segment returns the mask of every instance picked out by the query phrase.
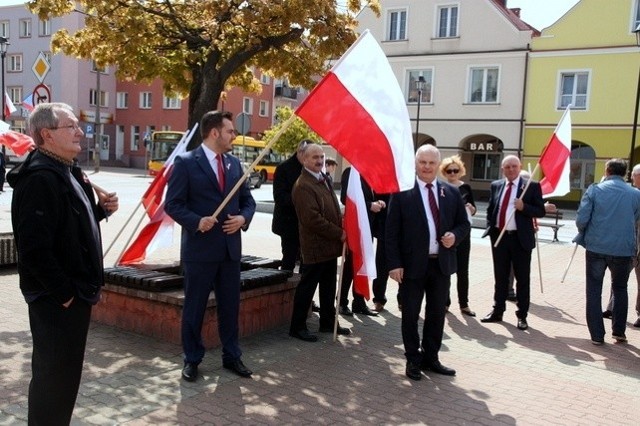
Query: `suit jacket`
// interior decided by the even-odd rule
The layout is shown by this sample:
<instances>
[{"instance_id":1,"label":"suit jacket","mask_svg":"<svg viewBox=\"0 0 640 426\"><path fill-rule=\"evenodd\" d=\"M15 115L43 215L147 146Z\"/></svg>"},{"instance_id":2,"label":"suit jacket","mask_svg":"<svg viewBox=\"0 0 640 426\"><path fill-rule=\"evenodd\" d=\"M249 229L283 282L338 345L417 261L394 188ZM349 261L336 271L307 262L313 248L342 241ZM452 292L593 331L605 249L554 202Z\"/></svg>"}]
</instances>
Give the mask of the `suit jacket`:
<instances>
[{"instance_id":1,"label":"suit jacket","mask_svg":"<svg viewBox=\"0 0 640 426\"><path fill-rule=\"evenodd\" d=\"M422 279L427 273L429 250L429 230L426 210L420 193L421 189L416 180L415 188L391 195L389 203L386 224L386 249L388 269L404 268L404 277L410 279ZM457 271L456 246L470 233L470 225L462 198L457 188L438 179L437 186L439 199L440 233L452 232L455 236L455 245L447 249L440 244L438 258L442 273L449 275Z\"/></svg>"},{"instance_id":2,"label":"suit jacket","mask_svg":"<svg viewBox=\"0 0 640 426\"><path fill-rule=\"evenodd\" d=\"M222 223L227 219L227 215L242 215L246 222L243 230L247 229L256 209L256 205L247 184L242 185L218 216L219 222L208 232L202 233L197 230L201 218L213 214L229 192L244 174L239 160L235 156L224 154L225 188L221 193L215 173L201 146L198 148L176 157L172 173L168 182L165 210L182 228L181 260L186 261L221 261L227 258L239 262L241 255L241 236L239 231L229 236L222 231Z\"/></svg>"},{"instance_id":3,"label":"suit jacket","mask_svg":"<svg viewBox=\"0 0 640 426\"><path fill-rule=\"evenodd\" d=\"M535 233L533 223L533 218L545 216L544 202L542 196L541 188L539 182L531 181L527 190L523 198L524 207L522 211L515 211L515 219L518 238L520 243L523 248L532 250L535 246ZM487 229L483 236L492 233L492 237L496 238L500 231L497 227L501 196L506 186L506 179L503 179L492 182L490 192L490 197L487 212ZM527 184L528 180L520 177L520 182L517 188L516 197L519 198Z\"/></svg>"},{"instance_id":4,"label":"suit jacket","mask_svg":"<svg viewBox=\"0 0 640 426\"><path fill-rule=\"evenodd\" d=\"M335 192L327 187L325 182L320 181L313 175L304 169L293 187L292 196L299 222L300 247L304 265L324 262L339 257L342 252L342 223L341 212Z\"/></svg>"},{"instance_id":5,"label":"suit jacket","mask_svg":"<svg viewBox=\"0 0 640 426\"><path fill-rule=\"evenodd\" d=\"M291 195L294 184L300 175L302 170L302 166L295 153L291 157L276 167L274 174L273 185L274 208L272 222L272 232L283 237L298 238L298 220Z\"/></svg>"}]
</instances>

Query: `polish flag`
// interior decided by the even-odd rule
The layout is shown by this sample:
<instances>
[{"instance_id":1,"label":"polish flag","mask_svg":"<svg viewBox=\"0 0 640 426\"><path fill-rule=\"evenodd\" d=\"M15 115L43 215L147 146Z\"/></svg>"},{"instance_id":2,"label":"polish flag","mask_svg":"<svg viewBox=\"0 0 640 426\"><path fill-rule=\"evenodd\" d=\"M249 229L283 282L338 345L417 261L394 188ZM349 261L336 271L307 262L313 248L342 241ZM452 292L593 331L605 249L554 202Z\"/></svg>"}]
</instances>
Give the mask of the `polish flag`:
<instances>
[{"instance_id":1,"label":"polish flag","mask_svg":"<svg viewBox=\"0 0 640 426\"><path fill-rule=\"evenodd\" d=\"M143 228L137 237L122 255L118 262L119 265L127 265L143 261L147 256L158 248L169 247L173 244L173 229L174 222L169 215L167 215L164 209L164 203L161 203L156 209L148 224Z\"/></svg>"},{"instance_id":2,"label":"polish flag","mask_svg":"<svg viewBox=\"0 0 640 426\"><path fill-rule=\"evenodd\" d=\"M298 108L296 114L353 165L357 168L373 190L379 193L392 193L413 188L415 181L415 168L411 125L403 93L384 53L370 32L366 30L338 61Z\"/></svg>"},{"instance_id":3,"label":"polish flag","mask_svg":"<svg viewBox=\"0 0 640 426\"><path fill-rule=\"evenodd\" d=\"M570 111L570 105L563 114L559 123L542 153L539 161L539 165L543 173L543 177L540 182L542 193L544 198L565 196L570 190L570 162L572 133Z\"/></svg>"},{"instance_id":4,"label":"polish flag","mask_svg":"<svg viewBox=\"0 0 640 426\"><path fill-rule=\"evenodd\" d=\"M31 137L22 133L10 130L10 124L0 120L0 144L4 145L13 151L17 156L21 156L34 149L35 149L35 143Z\"/></svg>"},{"instance_id":5,"label":"polish flag","mask_svg":"<svg viewBox=\"0 0 640 426\"><path fill-rule=\"evenodd\" d=\"M369 279L374 280L376 277L375 257L369 221L359 172L352 165L348 181L344 220L344 225L347 236L347 243L353 255L353 269L354 273L353 284L354 291L368 300L370 299L369 283Z\"/></svg>"},{"instance_id":6,"label":"polish flag","mask_svg":"<svg viewBox=\"0 0 640 426\"><path fill-rule=\"evenodd\" d=\"M32 112L33 111L35 107L33 101L33 93L30 93L29 95L22 100L22 107L30 112Z\"/></svg>"},{"instance_id":7,"label":"polish flag","mask_svg":"<svg viewBox=\"0 0 640 426\"><path fill-rule=\"evenodd\" d=\"M11 99L7 93L5 92L4 94L5 98L5 102L4 107L5 117L6 117L10 116L13 112L17 111L17 110Z\"/></svg>"},{"instance_id":8,"label":"polish flag","mask_svg":"<svg viewBox=\"0 0 640 426\"><path fill-rule=\"evenodd\" d=\"M198 126L197 123L192 130L184 135L166 161L161 169L151 183L149 187L142 196L142 203L151 219L160 205L163 201L165 188L169 177L172 170L174 161L177 156L185 152L188 144Z\"/></svg>"}]
</instances>

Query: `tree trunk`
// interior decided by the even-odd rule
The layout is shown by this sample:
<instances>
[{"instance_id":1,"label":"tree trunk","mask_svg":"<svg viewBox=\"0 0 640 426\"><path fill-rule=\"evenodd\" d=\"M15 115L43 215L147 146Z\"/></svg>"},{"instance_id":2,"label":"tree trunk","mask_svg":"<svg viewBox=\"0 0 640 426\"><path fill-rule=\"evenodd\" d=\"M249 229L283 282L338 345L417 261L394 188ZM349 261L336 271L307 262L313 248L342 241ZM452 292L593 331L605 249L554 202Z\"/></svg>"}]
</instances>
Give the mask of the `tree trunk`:
<instances>
[{"instance_id":1,"label":"tree trunk","mask_svg":"<svg viewBox=\"0 0 640 426\"><path fill-rule=\"evenodd\" d=\"M208 68L201 65L194 65L192 68L192 84L190 90L189 102L188 125L190 130L194 125L199 122L205 113L217 109L219 99L224 86L221 80L220 73L212 67ZM189 143L187 149L191 150L200 145L202 140L199 128Z\"/></svg>"}]
</instances>

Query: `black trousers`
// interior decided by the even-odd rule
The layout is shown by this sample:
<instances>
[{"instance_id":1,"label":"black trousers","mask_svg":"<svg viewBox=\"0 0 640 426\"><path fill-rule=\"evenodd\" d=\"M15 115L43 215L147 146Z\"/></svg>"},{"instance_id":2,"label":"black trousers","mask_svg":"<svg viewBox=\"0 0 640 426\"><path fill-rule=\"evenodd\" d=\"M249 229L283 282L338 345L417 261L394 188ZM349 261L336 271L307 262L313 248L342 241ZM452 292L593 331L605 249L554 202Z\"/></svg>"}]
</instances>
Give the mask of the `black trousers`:
<instances>
[{"instance_id":1,"label":"black trousers","mask_svg":"<svg viewBox=\"0 0 640 426\"><path fill-rule=\"evenodd\" d=\"M41 297L29 304L29 317L33 343L32 366L32 377L29 387L28 412L28 425L69 425L80 384L92 305L76 297L70 306L66 308L47 297Z\"/></svg>"},{"instance_id":2,"label":"black trousers","mask_svg":"<svg viewBox=\"0 0 640 426\"><path fill-rule=\"evenodd\" d=\"M294 296L294 304L290 328L290 332L294 333L303 330L307 330L306 320L316 288L319 286L320 314L320 327L332 327L334 322L335 314L336 279L337 265L337 258L324 262L312 264L306 264Z\"/></svg>"},{"instance_id":3,"label":"black trousers","mask_svg":"<svg viewBox=\"0 0 640 426\"><path fill-rule=\"evenodd\" d=\"M468 307L469 281L469 275L470 253L471 243L470 236L468 236L460 242L456 249L457 265L456 279L458 299L459 305L461 309ZM450 297L446 305L451 306Z\"/></svg>"},{"instance_id":4,"label":"black trousers","mask_svg":"<svg viewBox=\"0 0 640 426\"><path fill-rule=\"evenodd\" d=\"M420 279L404 279L400 286L400 293L402 300L402 334L406 357L407 361L418 364L422 362L432 363L438 360L438 353L441 347L446 311L446 304L449 292L450 282L450 276L442 273L437 259L430 258L426 276ZM418 329L418 321L423 299L426 298L425 315L421 345Z\"/></svg>"},{"instance_id":5,"label":"black trousers","mask_svg":"<svg viewBox=\"0 0 640 426\"><path fill-rule=\"evenodd\" d=\"M386 294L389 272L386 262L386 256L385 241L378 238L376 248L376 256L375 260L376 264L376 277L373 281L372 285L373 297L373 301L384 305L387 301Z\"/></svg>"},{"instance_id":6,"label":"black trousers","mask_svg":"<svg viewBox=\"0 0 640 426\"><path fill-rule=\"evenodd\" d=\"M296 262L300 256L300 250L299 239L297 235L292 237L290 236L281 236L281 249L282 253L281 270L293 271L295 267Z\"/></svg>"},{"instance_id":7,"label":"black trousers","mask_svg":"<svg viewBox=\"0 0 640 426\"><path fill-rule=\"evenodd\" d=\"M516 314L518 318L526 319L528 313L530 302L530 274L531 254L532 250L523 248L519 241L517 234L513 233L505 233L497 247L493 247L500 232L496 230L491 232L492 254L495 284L494 295L494 311L498 314L502 314L506 308L506 300L511 286L509 277L512 267L516 282L516 293L518 310Z\"/></svg>"},{"instance_id":8,"label":"black trousers","mask_svg":"<svg viewBox=\"0 0 640 426\"><path fill-rule=\"evenodd\" d=\"M353 253L351 250L347 249L341 284L341 292L339 300L340 307L347 307L349 302L348 298L349 292L352 286L354 276L353 267ZM352 295L353 299L352 308L359 311L366 307L366 302L363 296L356 294L354 290L352 290Z\"/></svg>"}]
</instances>

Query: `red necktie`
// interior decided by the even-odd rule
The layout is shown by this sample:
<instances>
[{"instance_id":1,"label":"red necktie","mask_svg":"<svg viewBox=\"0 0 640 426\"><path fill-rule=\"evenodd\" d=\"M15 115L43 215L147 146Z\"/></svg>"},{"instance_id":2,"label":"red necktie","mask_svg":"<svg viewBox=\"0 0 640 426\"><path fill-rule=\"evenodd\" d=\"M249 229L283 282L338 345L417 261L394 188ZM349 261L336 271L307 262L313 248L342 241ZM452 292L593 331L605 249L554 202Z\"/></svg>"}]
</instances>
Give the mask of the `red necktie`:
<instances>
[{"instance_id":1,"label":"red necktie","mask_svg":"<svg viewBox=\"0 0 640 426\"><path fill-rule=\"evenodd\" d=\"M498 224L500 229L503 229L506 225L506 213L511 194L513 183L509 181L502 203L500 207Z\"/></svg>"},{"instance_id":2,"label":"red necktie","mask_svg":"<svg viewBox=\"0 0 640 426\"><path fill-rule=\"evenodd\" d=\"M436 241L440 235L440 229L439 211L437 203L434 195L432 189L434 185L429 182L426 186L428 193L429 206L432 214L436 231Z\"/></svg>"},{"instance_id":3,"label":"red necktie","mask_svg":"<svg viewBox=\"0 0 640 426\"><path fill-rule=\"evenodd\" d=\"M215 157L217 157L218 179L219 185L221 192L224 192L225 184L224 168L223 163L223 158L222 154L219 154Z\"/></svg>"}]
</instances>

